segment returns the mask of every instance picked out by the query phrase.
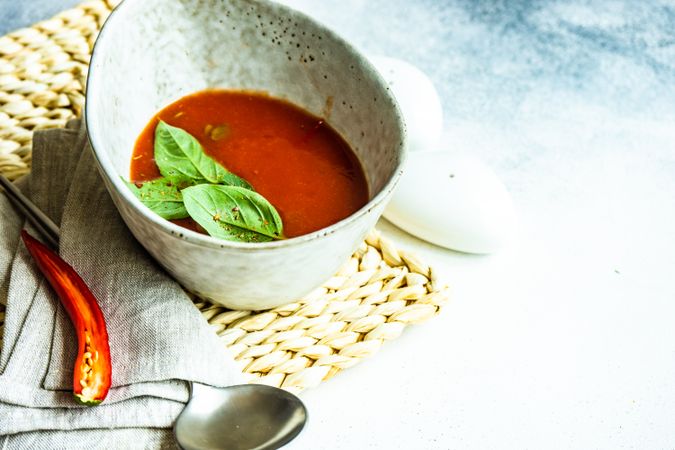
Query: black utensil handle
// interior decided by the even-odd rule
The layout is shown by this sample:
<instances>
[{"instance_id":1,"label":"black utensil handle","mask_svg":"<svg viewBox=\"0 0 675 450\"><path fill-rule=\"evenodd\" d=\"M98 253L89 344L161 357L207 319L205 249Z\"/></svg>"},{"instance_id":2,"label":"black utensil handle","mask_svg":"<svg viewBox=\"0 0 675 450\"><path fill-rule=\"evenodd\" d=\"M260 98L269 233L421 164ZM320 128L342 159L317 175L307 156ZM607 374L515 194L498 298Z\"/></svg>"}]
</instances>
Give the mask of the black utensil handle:
<instances>
[{"instance_id":1,"label":"black utensil handle","mask_svg":"<svg viewBox=\"0 0 675 450\"><path fill-rule=\"evenodd\" d=\"M10 201L24 214L40 233L50 246L56 249L58 247L60 231L57 225L43 212L34 204L11 182L0 173L0 184L3 188L5 193Z\"/></svg>"}]
</instances>

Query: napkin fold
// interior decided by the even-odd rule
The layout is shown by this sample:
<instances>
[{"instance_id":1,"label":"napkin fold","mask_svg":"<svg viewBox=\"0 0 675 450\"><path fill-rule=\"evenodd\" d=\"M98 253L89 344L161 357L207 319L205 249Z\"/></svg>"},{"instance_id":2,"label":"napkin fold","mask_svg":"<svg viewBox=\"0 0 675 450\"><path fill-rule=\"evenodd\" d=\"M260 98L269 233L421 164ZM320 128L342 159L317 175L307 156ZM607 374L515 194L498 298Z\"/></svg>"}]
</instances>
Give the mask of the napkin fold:
<instances>
[{"instance_id":1,"label":"napkin fold","mask_svg":"<svg viewBox=\"0 0 675 450\"><path fill-rule=\"evenodd\" d=\"M170 428L188 399L188 380L218 387L241 383L241 375L216 335L184 292L151 258L129 232L111 201L97 170L83 124L73 120L66 128L34 133L32 175L18 184L44 212L61 227L60 253L79 273L98 299L107 323L113 369L111 389L105 402L97 407L81 407L74 402L71 391L73 364L77 349L75 331L58 299L37 269L19 237L24 222L5 197L0 195L0 302L6 305L0 362L0 448L160 448L173 446Z\"/></svg>"}]
</instances>

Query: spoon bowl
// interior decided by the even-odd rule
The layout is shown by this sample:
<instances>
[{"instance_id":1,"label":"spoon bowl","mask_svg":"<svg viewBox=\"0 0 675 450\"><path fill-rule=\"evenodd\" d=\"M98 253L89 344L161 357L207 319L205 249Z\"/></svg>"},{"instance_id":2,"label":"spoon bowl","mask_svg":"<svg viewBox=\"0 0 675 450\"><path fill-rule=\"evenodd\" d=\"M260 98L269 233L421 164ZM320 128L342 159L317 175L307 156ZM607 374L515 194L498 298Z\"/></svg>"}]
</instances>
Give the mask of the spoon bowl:
<instances>
[{"instance_id":1,"label":"spoon bowl","mask_svg":"<svg viewBox=\"0 0 675 450\"><path fill-rule=\"evenodd\" d=\"M174 424L174 434L179 445L185 450L228 449L244 449L267 450L276 449L288 443L300 433L307 420L307 410L298 397L284 390L264 385L237 385L224 388L218 388L192 383L190 400Z\"/></svg>"}]
</instances>

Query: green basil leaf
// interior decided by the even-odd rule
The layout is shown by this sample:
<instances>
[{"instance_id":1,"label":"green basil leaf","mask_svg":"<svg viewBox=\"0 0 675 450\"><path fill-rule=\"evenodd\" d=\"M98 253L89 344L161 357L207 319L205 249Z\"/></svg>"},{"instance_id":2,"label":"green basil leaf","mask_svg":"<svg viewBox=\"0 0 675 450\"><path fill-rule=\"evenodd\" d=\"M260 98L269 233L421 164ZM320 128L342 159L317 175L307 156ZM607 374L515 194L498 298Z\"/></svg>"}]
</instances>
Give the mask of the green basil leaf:
<instances>
[{"instance_id":1,"label":"green basil leaf","mask_svg":"<svg viewBox=\"0 0 675 450\"><path fill-rule=\"evenodd\" d=\"M248 242L263 242L281 238L283 233L283 227L281 219L277 211L266 199L256 192L237 186L229 186L200 184L182 190L184 204L190 216L198 223L212 236L228 240Z\"/></svg>"},{"instance_id":2,"label":"green basil leaf","mask_svg":"<svg viewBox=\"0 0 675 450\"><path fill-rule=\"evenodd\" d=\"M253 187L245 180L231 172L227 172L220 181L220 184L231 186L236 186L253 191L254 191Z\"/></svg>"},{"instance_id":3,"label":"green basil leaf","mask_svg":"<svg viewBox=\"0 0 675 450\"><path fill-rule=\"evenodd\" d=\"M206 154L198 140L184 130L170 125L160 120L155 131L154 154L156 163L162 175L167 178L193 180L195 182L219 183L252 189L249 183L228 171L221 165Z\"/></svg>"},{"instance_id":4,"label":"green basil leaf","mask_svg":"<svg viewBox=\"0 0 675 450\"><path fill-rule=\"evenodd\" d=\"M190 217L184 205L182 196L180 189L184 188L189 185L180 180L174 180L167 178L161 178L142 183L140 187L133 183L124 181L130 189L141 201L146 206L163 218L169 220Z\"/></svg>"}]
</instances>

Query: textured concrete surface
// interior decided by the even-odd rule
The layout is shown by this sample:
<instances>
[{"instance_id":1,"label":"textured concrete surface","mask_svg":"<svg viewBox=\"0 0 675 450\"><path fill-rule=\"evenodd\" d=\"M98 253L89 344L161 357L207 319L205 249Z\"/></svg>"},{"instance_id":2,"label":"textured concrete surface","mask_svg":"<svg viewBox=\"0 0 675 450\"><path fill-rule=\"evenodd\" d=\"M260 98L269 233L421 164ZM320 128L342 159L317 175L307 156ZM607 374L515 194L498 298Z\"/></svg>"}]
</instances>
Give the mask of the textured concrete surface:
<instances>
[{"instance_id":1,"label":"textured concrete surface","mask_svg":"<svg viewBox=\"0 0 675 450\"><path fill-rule=\"evenodd\" d=\"M80 2L76 0L0 0L0 36L15 29L28 26L40 20L46 19L63 10L78 4Z\"/></svg>"}]
</instances>

